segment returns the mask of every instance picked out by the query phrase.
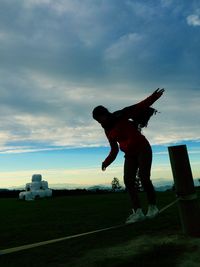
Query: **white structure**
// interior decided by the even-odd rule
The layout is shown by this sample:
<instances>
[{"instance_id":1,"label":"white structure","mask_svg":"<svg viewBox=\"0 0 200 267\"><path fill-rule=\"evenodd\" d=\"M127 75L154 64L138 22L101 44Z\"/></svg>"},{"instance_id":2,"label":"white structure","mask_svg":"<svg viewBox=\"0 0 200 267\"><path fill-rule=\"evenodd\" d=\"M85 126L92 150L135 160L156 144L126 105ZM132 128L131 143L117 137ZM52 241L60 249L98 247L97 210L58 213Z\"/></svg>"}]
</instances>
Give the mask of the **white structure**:
<instances>
[{"instance_id":1,"label":"white structure","mask_svg":"<svg viewBox=\"0 0 200 267\"><path fill-rule=\"evenodd\" d=\"M29 200L34 200L38 198L51 197L52 195L52 190L48 188L48 182L43 180L42 182L42 175L40 174L34 174L32 177L32 181L31 183L27 183L25 187L25 191L20 192L19 195L19 199L24 200L31 201Z\"/></svg>"}]
</instances>

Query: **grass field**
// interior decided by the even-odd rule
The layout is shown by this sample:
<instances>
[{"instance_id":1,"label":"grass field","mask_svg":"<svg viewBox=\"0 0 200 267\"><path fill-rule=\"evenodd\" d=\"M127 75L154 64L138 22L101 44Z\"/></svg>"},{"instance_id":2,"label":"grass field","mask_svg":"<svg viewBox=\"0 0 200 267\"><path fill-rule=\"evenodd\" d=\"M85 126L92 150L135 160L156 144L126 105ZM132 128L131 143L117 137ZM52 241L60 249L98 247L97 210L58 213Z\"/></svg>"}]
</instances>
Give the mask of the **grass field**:
<instances>
[{"instance_id":1,"label":"grass field","mask_svg":"<svg viewBox=\"0 0 200 267\"><path fill-rule=\"evenodd\" d=\"M178 214L177 205L175 204L157 217L155 219L127 226L123 228L102 232L40 247L0 256L0 266L12 267L35 266L40 267L47 266L51 267L72 266L84 266L86 267L101 266L105 267L110 266L168 266L195 267L199 266L200 258L200 238L183 237ZM0 223L0 250L17 246L66 236L103 228L123 223L130 211L130 205L128 197L126 193L110 193L108 194L57 197L50 199L43 199L32 202L25 202L14 199L0 199L1 218ZM173 192L161 192L156 194L158 195L158 206L161 208L175 199ZM141 193L141 197L144 209L146 211L146 201L143 193Z\"/></svg>"}]
</instances>

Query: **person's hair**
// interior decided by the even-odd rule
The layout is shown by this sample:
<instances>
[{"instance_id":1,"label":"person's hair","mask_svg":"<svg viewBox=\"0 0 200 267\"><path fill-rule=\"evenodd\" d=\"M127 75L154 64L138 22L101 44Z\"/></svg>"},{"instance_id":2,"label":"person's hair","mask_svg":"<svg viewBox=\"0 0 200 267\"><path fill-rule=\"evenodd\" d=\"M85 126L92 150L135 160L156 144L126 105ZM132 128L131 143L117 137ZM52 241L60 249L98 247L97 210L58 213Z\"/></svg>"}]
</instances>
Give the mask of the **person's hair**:
<instances>
[{"instance_id":1,"label":"person's hair","mask_svg":"<svg viewBox=\"0 0 200 267\"><path fill-rule=\"evenodd\" d=\"M94 119L96 120L100 117L99 116L111 114L110 113L108 110L108 109L101 105L98 106L93 109L93 110L92 114Z\"/></svg>"}]
</instances>

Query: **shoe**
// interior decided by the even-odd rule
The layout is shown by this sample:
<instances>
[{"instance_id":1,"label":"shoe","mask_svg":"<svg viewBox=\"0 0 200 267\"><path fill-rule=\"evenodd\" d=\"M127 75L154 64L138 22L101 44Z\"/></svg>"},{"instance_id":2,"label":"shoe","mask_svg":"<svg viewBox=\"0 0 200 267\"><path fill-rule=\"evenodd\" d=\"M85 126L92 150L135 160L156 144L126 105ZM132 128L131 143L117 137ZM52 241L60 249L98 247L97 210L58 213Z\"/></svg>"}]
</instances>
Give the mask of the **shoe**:
<instances>
[{"instance_id":1,"label":"shoe","mask_svg":"<svg viewBox=\"0 0 200 267\"><path fill-rule=\"evenodd\" d=\"M137 209L135 213L134 211L127 219L125 223L128 224L129 224L145 220L146 218L143 212L142 213L142 209Z\"/></svg>"},{"instance_id":2,"label":"shoe","mask_svg":"<svg viewBox=\"0 0 200 267\"><path fill-rule=\"evenodd\" d=\"M151 219L155 217L159 214L159 211L156 205L150 205L149 204L148 209L146 216L148 219Z\"/></svg>"}]
</instances>

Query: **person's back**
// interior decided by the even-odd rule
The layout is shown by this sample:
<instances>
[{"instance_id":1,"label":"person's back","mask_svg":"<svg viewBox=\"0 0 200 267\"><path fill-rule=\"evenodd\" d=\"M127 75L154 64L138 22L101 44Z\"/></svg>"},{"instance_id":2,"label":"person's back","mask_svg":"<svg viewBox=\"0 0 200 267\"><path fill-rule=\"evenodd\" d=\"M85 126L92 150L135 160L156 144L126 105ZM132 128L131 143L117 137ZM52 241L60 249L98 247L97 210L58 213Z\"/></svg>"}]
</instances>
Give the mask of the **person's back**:
<instances>
[{"instance_id":1,"label":"person's back","mask_svg":"<svg viewBox=\"0 0 200 267\"><path fill-rule=\"evenodd\" d=\"M142 134L134 123L133 121L129 120L126 118L120 118L120 119L116 121L112 128L105 130L106 135L109 140L116 140L119 144L121 150L125 153L131 154L136 153L140 148L142 146L146 143L146 138Z\"/></svg>"}]
</instances>

